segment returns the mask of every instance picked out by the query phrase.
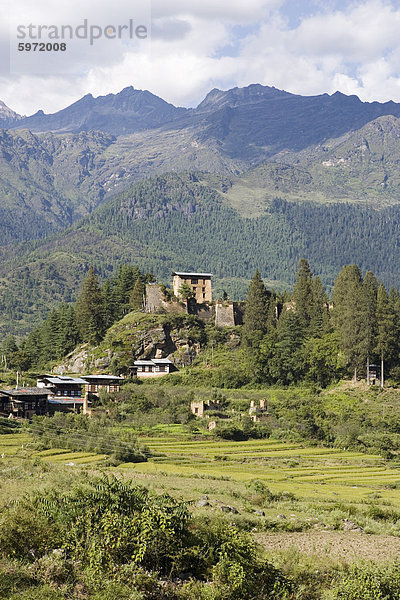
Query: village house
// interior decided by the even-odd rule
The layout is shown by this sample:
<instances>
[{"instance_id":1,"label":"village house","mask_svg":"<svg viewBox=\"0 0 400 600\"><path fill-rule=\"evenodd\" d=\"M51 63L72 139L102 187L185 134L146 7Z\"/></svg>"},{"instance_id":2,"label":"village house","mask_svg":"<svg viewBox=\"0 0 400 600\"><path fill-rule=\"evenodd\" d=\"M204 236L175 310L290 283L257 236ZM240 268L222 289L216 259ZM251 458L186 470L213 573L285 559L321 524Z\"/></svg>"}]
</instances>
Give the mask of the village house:
<instances>
[{"instance_id":1,"label":"village house","mask_svg":"<svg viewBox=\"0 0 400 600\"><path fill-rule=\"evenodd\" d=\"M51 415L57 412L79 412L84 408L85 402L82 392L83 387L87 382L82 378L76 378L67 376L43 375L37 379L37 386L48 394L48 411Z\"/></svg>"},{"instance_id":2,"label":"village house","mask_svg":"<svg viewBox=\"0 0 400 600\"><path fill-rule=\"evenodd\" d=\"M37 379L37 386L46 389L48 392L49 396L57 397L76 398L82 398L82 388L88 383L82 378L75 378L67 376L47 375L43 375Z\"/></svg>"},{"instance_id":3,"label":"village house","mask_svg":"<svg viewBox=\"0 0 400 600\"><path fill-rule=\"evenodd\" d=\"M179 297L179 290L183 284L189 285L194 293L194 297L197 303L201 304L204 303L212 302L212 291L211 280L212 274L208 273L195 273L173 272L173 292L175 296Z\"/></svg>"},{"instance_id":4,"label":"village house","mask_svg":"<svg viewBox=\"0 0 400 600\"><path fill-rule=\"evenodd\" d=\"M116 376L108 375L85 375L81 377L85 382L85 393L97 394L100 390L104 390L108 393L118 392L120 389L120 385L124 378Z\"/></svg>"},{"instance_id":5,"label":"village house","mask_svg":"<svg viewBox=\"0 0 400 600\"><path fill-rule=\"evenodd\" d=\"M155 359L140 360L136 360L133 365L130 369L131 374L140 378L144 378L159 377L167 374L176 369L173 364L170 360L166 358L159 359L153 358Z\"/></svg>"},{"instance_id":6,"label":"village house","mask_svg":"<svg viewBox=\"0 0 400 600\"><path fill-rule=\"evenodd\" d=\"M53 416L55 412L69 412L80 413L82 410L84 415L87 413L87 408L89 403L87 397L72 397L48 396L48 414Z\"/></svg>"},{"instance_id":7,"label":"village house","mask_svg":"<svg viewBox=\"0 0 400 600\"><path fill-rule=\"evenodd\" d=\"M0 416L10 418L31 418L35 415L45 415L48 410L48 392L42 388L38 387L27 388L7 390L0 390Z\"/></svg>"}]
</instances>

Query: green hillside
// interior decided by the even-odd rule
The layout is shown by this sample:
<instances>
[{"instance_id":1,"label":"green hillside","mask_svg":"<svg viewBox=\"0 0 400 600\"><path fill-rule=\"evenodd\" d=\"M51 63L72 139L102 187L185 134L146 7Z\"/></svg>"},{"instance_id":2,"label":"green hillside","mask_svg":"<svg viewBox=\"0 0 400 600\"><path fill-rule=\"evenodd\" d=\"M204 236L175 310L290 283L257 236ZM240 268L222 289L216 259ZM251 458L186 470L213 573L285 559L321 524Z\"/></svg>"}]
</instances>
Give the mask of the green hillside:
<instances>
[{"instance_id":1,"label":"green hillside","mask_svg":"<svg viewBox=\"0 0 400 600\"><path fill-rule=\"evenodd\" d=\"M88 217L66 231L42 242L27 243L11 249L3 248L0 269L0 291L2 299L1 333L11 330L18 333L28 330L44 316L52 303L73 300L79 285L90 264L94 265L101 277L107 277L119 263L137 263L142 270L152 272L162 281L170 285L172 270L207 270L215 275L215 290L221 294L224 288L233 299L242 299L249 281L257 268L272 287L281 288L292 283L298 262L304 255L329 289L343 264L357 263L363 271L370 269L388 285L400 286L400 278L397 266L400 260L399 236L400 232L400 206L391 206L378 210L371 207L334 203L289 202L275 197L261 215L252 219L244 217L222 199L220 190L225 180L213 176L213 183L205 184L203 174L171 174L157 177L135 185L101 206Z\"/></svg>"}]
</instances>

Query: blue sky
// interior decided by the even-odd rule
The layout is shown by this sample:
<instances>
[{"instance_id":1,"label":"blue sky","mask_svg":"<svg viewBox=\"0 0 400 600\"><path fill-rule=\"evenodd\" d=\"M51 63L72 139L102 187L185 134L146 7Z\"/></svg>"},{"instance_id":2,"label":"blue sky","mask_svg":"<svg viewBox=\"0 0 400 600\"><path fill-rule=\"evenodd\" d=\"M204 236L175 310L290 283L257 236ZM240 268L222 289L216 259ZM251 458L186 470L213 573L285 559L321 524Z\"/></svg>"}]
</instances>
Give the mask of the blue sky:
<instances>
[{"instance_id":1,"label":"blue sky","mask_svg":"<svg viewBox=\"0 0 400 600\"><path fill-rule=\"evenodd\" d=\"M135 2L86 0L83 7L81 0L36 0L33 6L28 0L16 0L9 6L13 17L11 28L2 20L0 26L0 56L5 57L9 45L14 56L12 73L6 59L2 60L0 72L1 98L8 105L22 114L30 114L40 109L53 113L90 92L95 96L117 92L129 85L150 91L177 105L196 106L212 87L224 89L256 83L271 85L295 93L308 95L341 91L347 94L356 94L364 101L400 101L400 2L385 0L346 1L342 0L248 0L139 0ZM92 46L82 41L69 42L68 51L62 56L53 52L44 56L16 53L15 24L20 22L79 24L85 18L100 25L125 22L130 17L145 19L151 14L152 34L146 43L123 40L100 40Z\"/></svg>"},{"instance_id":2,"label":"blue sky","mask_svg":"<svg viewBox=\"0 0 400 600\"><path fill-rule=\"evenodd\" d=\"M343 0L325 0L327 1L319 0L287 0L282 6L282 13L287 17L288 21L289 27L294 28L298 26L303 18L306 17L311 16L319 12L345 11L353 3Z\"/></svg>"}]
</instances>

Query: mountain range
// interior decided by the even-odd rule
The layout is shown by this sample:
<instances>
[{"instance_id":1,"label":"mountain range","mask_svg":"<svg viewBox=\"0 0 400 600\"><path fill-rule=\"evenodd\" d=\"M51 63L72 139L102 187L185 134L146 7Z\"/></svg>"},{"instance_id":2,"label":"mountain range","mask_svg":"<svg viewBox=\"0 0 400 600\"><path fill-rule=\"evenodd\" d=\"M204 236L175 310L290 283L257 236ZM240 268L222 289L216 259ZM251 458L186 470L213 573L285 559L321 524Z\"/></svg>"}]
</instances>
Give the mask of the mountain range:
<instances>
[{"instance_id":1,"label":"mountain range","mask_svg":"<svg viewBox=\"0 0 400 600\"><path fill-rule=\"evenodd\" d=\"M118 93L95 98L89 94L55 114L38 113L24 118L0 102L0 291L3 307L0 311L0 332L28 330L55 301L71 300L88 265L94 263L103 277L110 273L120 260L135 261L166 280L174 268L214 270L221 286L242 297L246 282L258 266L272 285L288 286L297 261L305 254L329 287L342 263L359 261L365 269L370 268L388 284L400 284L396 266L398 209L400 194L400 103L367 103L340 93L306 97L257 84L225 91L213 89L196 108L178 108L151 93L128 87Z\"/></svg>"}]
</instances>

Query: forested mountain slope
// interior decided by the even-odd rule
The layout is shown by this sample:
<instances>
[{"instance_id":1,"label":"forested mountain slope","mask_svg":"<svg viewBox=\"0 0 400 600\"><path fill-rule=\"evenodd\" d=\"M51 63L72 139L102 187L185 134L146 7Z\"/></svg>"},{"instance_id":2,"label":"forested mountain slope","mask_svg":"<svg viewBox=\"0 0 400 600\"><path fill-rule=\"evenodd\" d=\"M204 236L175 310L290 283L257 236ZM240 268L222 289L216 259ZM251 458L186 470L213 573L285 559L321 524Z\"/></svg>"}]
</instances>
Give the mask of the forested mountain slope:
<instances>
[{"instance_id":1,"label":"forested mountain slope","mask_svg":"<svg viewBox=\"0 0 400 600\"><path fill-rule=\"evenodd\" d=\"M192 171L210 172L215 175L204 175L204 180L220 192L225 203L233 207L243 216L261 216L276 196L295 202L302 201L323 203L340 202L365 204L379 207L398 203L400 196L400 178L398 168L400 157L400 121L397 117L387 116L378 118L358 130L307 148L299 152L285 151L249 170L246 160L230 158L212 139L201 140L195 131L186 130L178 131L150 130L116 138L100 132L58 135L52 134L34 134L26 130L12 132L3 131L0 135L0 244L5 245L12 241L39 238L67 227L79 218L88 214L108 198L137 181L158 173ZM214 174L225 175L220 178Z\"/></svg>"},{"instance_id":2,"label":"forested mountain slope","mask_svg":"<svg viewBox=\"0 0 400 600\"><path fill-rule=\"evenodd\" d=\"M193 174L168 174L139 183L104 204L72 228L45 241L20 245L17 257L6 248L2 250L0 269L0 291L3 299L2 332L12 325L16 330L24 331L45 314L53 301L72 300L89 265L93 264L102 277L108 276L120 262L136 263L145 271L151 271L166 283L170 283L172 270L206 270L215 274L216 290L226 289L234 299L243 297L247 282L258 268L265 279L276 286L278 282L291 282L300 258L306 256L313 270L329 287L343 264L358 263L363 271L370 269L388 285L400 285L398 266L400 259L400 205L378 210L346 204L332 204L296 203L277 198L270 203L262 216L247 219L225 203L216 185L205 184L203 173Z\"/></svg>"}]
</instances>

